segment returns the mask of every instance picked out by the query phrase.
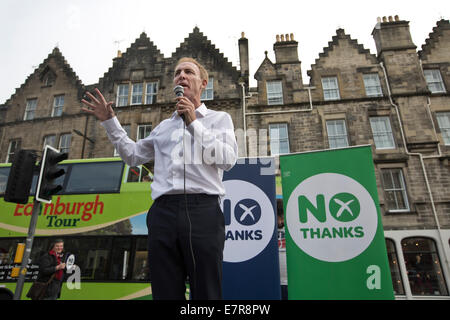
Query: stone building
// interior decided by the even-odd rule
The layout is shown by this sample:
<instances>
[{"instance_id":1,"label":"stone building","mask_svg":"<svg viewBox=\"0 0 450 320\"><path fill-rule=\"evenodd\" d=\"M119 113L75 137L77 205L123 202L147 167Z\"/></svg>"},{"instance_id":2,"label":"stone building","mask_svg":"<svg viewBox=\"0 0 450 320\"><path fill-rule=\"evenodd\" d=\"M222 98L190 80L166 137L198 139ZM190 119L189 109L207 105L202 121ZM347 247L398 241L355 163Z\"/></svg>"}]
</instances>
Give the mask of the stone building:
<instances>
[{"instance_id":1,"label":"stone building","mask_svg":"<svg viewBox=\"0 0 450 320\"><path fill-rule=\"evenodd\" d=\"M233 118L234 126L248 138L247 143L240 139L239 156L273 155L371 144L381 209L396 294L407 298L424 295L448 297L450 281L450 163L450 25L448 20L439 20L420 49L412 42L408 22L395 17L379 18L372 32L377 53L371 53L343 30L339 28L308 71L309 83L302 76L301 62L298 57L298 44L293 34L277 35L273 46L275 62L266 56L254 74L258 86L249 88L249 60L248 41L243 33L239 43L240 66L237 70L196 26L170 57L165 58L144 32L124 53L118 52L111 66L96 84L83 85L57 47L0 108L0 161L9 162L18 148L41 150L46 142L69 153L70 158L94 158L115 156L115 151L95 117L81 112L81 98L86 90L98 87L108 100L115 101L115 111L121 123L134 141L143 138L160 122L172 115L174 98L172 79L176 61L183 56L190 56L199 60L209 72L209 84L202 97L209 108L227 111ZM420 254L433 260L433 289L415 288L408 276L408 264L413 254ZM260 144L264 137L268 143Z\"/></svg>"}]
</instances>

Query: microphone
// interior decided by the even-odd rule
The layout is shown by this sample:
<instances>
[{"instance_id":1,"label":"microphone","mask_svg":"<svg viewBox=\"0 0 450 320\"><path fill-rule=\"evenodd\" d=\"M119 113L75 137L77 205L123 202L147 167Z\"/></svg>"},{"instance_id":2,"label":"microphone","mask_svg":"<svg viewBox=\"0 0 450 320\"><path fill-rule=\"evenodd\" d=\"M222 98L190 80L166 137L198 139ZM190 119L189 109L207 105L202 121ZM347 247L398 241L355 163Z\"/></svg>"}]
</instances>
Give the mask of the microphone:
<instances>
[{"instance_id":1,"label":"microphone","mask_svg":"<svg viewBox=\"0 0 450 320\"><path fill-rule=\"evenodd\" d=\"M173 90L176 96L178 97L182 97L184 94L184 88L180 85L176 85L178 86L175 86ZM184 114L181 114L180 116L183 120L184 121L185 121L185 117Z\"/></svg>"}]
</instances>

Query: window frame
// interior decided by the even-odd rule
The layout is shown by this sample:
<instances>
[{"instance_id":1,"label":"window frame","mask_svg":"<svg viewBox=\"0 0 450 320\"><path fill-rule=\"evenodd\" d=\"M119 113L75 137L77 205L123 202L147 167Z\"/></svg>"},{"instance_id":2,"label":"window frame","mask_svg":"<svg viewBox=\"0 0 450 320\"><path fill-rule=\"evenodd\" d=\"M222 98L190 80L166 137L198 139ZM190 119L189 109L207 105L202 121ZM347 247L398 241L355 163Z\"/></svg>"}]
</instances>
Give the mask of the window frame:
<instances>
[{"instance_id":1,"label":"window frame","mask_svg":"<svg viewBox=\"0 0 450 320\"><path fill-rule=\"evenodd\" d=\"M269 124L269 132L270 148L270 152L272 156L276 156L290 153L289 136L289 131L288 124L286 123L271 123L273 124ZM281 143L279 142L283 140L286 144L287 148L287 152L285 152L281 153L280 147ZM280 128L285 128L286 132L286 137L284 138L280 138ZM272 129L276 129L278 133L278 137L272 137ZM276 145L278 145L277 151L276 153L274 152L275 146Z\"/></svg>"},{"instance_id":2,"label":"window frame","mask_svg":"<svg viewBox=\"0 0 450 320\"><path fill-rule=\"evenodd\" d=\"M391 277L394 293L394 295L398 295L403 296L406 294L402 276L402 271L400 267L399 256L397 250L396 244L394 240L390 238L385 238L387 256L388 260ZM398 291L395 290L398 289Z\"/></svg>"},{"instance_id":3,"label":"window frame","mask_svg":"<svg viewBox=\"0 0 450 320\"><path fill-rule=\"evenodd\" d=\"M72 134L70 133L62 133L59 138L58 149L59 149L61 153L68 153L69 155L71 146ZM63 141L63 137L69 137L68 142L69 145L67 146L62 146ZM65 140L64 143L66 143Z\"/></svg>"},{"instance_id":4,"label":"window frame","mask_svg":"<svg viewBox=\"0 0 450 320\"><path fill-rule=\"evenodd\" d=\"M214 79L213 77L209 77L208 82L206 88L202 91L201 98L200 100L203 101L214 100Z\"/></svg>"},{"instance_id":5,"label":"window frame","mask_svg":"<svg viewBox=\"0 0 450 320\"><path fill-rule=\"evenodd\" d=\"M446 93L446 88L441 75L440 69L436 69L429 68L431 69L425 69L424 71L424 75L427 85L428 88L432 94L439 93ZM436 90L431 89L439 86L439 87L441 87Z\"/></svg>"},{"instance_id":6,"label":"window frame","mask_svg":"<svg viewBox=\"0 0 450 320\"><path fill-rule=\"evenodd\" d=\"M328 119L325 124L327 129L327 133L329 148L331 149L344 148L349 146L348 135L347 129L346 127L346 123L345 119ZM329 124L334 123L336 124L337 122L341 122L343 125L344 134L342 134L330 135L330 131ZM336 143L337 139L343 138L341 137L345 137L345 141L346 145L344 146L336 146L332 147L331 142L332 140L336 141L333 143Z\"/></svg>"},{"instance_id":7,"label":"window frame","mask_svg":"<svg viewBox=\"0 0 450 320\"><path fill-rule=\"evenodd\" d=\"M374 140L375 148L378 150L383 150L396 149L396 145L392 129L390 118L389 116L371 116L369 119L370 124L373 138ZM385 125L386 129L388 129L388 131L375 132L374 128L376 128L374 123L372 122L374 121L378 121L381 119L385 120L384 123L388 125L387 126ZM384 147L378 146L377 145L377 139L382 136L387 136L387 137L390 143L391 141L391 146ZM380 144L382 140L378 140L378 144Z\"/></svg>"},{"instance_id":8,"label":"window frame","mask_svg":"<svg viewBox=\"0 0 450 320\"><path fill-rule=\"evenodd\" d=\"M51 116L54 117L58 117L62 116L63 112L64 105L65 99L65 95L63 94L59 95L55 95L53 101L52 113ZM62 104L58 104L57 106L57 102L61 102L61 97L62 99ZM58 113L55 112L55 110L58 110Z\"/></svg>"},{"instance_id":9,"label":"window frame","mask_svg":"<svg viewBox=\"0 0 450 320\"><path fill-rule=\"evenodd\" d=\"M401 240L401 246L404 259L405 267L407 271L410 289L413 296L418 296L422 297L425 296L434 297L438 296L449 297L449 289L443 273L443 266L440 252L437 245L437 242L434 238L425 236L412 236L410 237L406 237ZM420 275L420 272L426 272L426 269L422 266L419 270L416 264L423 260L426 262L426 258L422 259L425 255L429 255L429 259L435 263L428 264L435 273L436 281L440 281L442 284L442 288L445 291L438 294L430 294L422 293L422 294L415 292L416 287L411 285L416 279L420 283L432 278L427 273L426 276ZM414 255L416 256L415 266L416 268L409 267L410 257ZM421 250L419 248L421 244L425 244L425 241L428 241L429 247ZM409 242L415 242L414 247L415 250L409 250L412 248L408 246ZM421 258L417 261L418 256ZM439 282L437 282L438 286Z\"/></svg>"},{"instance_id":10,"label":"window frame","mask_svg":"<svg viewBox=\"0 0 450 320\"><path fill-rule=\"evenodd\" d=\"M37 98L26 99L26 104L25 109L23 121L31 120L35 119L35 114L37 107ZM31 103L34 102L33 104Z\"/></svg>"},{"instance_id":11,"label":"window frame","mask_svg":"<svg viewBox=\"0 0 450 320\"><path fill-rule=\"evenodd\" d=\"M20 150L21 144L21 140L20 138L18 139L13 139L9 140L8 149L7 155L5 163L12 163L13 159L14 156L17 150ZM11 152L12 143L14 142L16 143L14 149L14 150L15 151Z\"/></svg>"},{"instance_id":12,"label":"window frame","mask_svg":"<svg viewBox=\"0 0 450 320\"><path fill-rule=\"evenodd\" d=\"M387 207L387 212L392 213L406 212L410 212L411 208L409 202L408 192L402 168L394 167L384 167L386 168L381 168L380 173L384 195L385 197L385 203ZM395 201L397 209L390 208L388 201L388 192L392 192L394 196ZM402 200L405 204L406 207L399 209L397 197L397 192L401 192L402 196ZM384 172L389 172L392 186L392 188L387 188L386 183L384 176ZM400 188L396 187L394 182L393 171L400 173L398 180L400 184Z\"/></svg>"},{"instance_id":13,"label":"window frame","mask_svg":"<svg viewBox=\"0 0 450 320\"><path fill-rule=\"evenodd\" d=\"M137 82L135 83L131 83L131 90L130 105L141 105L143 104L144 88L144 83L142 82ZM136 88L135 90L136 87L140 87L140 91L135 92ZM135 98L137 99L135 102Z\"/></svg>"},{"instance_id":14,"label":"window frame","mask_svg":"<svg viewBox=\"0 0 450 320\"><path fill-rule=\"evenodd\" d=\"M145 82L145 104L155 104L156 102L158 91L158 81L154 81L152 82ZM149 87L151 87L152 88L154 92L149 93Z\"/></svg>"},{"instance_id":15,"label":"window frame","mask_svg":"<svg viewBox=\"0 0 450 320\"><path fill-rule=\"evenodd\" d=\"M367 74L363 74L363 80L365 88L366 96L369 97L382 97L383 95L382 89L378 73L365 73ZM373 92L375 93L370 93Z\"/></svg>"},{"instance_id":16,"label":"window frame","mask_svg":"<svg viewBox=\"0 0 450 320\"><path fill-rule=\"evenodd\" d=\"M283 84L282 80L268 80L270 81L266 81L266 90L267 104L270 105L282 105L284 104L283 91Z\"/></svg>"},{"instance_id":17,"label":"window frame","mask_svg":"<svg viewBox=\"0 0 450 320\"><path fill-rule=\"evenodd\" d=\"M116 100L116 105L117 107L121 107L128 106L129 102L129 83L122 83L117 85ZM126 96L120 89L122 88L126 88Z\"/></svg>"},{"instance_id":18,"label":"window frame","mask_svg":"<svg viewBox=\"0 0 450 320\"><path fill-rule=\"evenodd\" d=\"M321 81L323 92L323 96L325 101L334 101L339 100L341 99L340 94L338 77L336 76L328 76L324 77L321 77ZM329 84L331 84L330 80L333 80L333 85L334 83L335 87L330 87Z\"/></svg>"},{"instance_id":19,"label":"window frame","mask_svg":"<svg viewBox=\"0 0 450 320\"><path fill-rule=\"evenodd\" d=\"M440 131L444 145L449 146L450 146L450 111L443 111L441 112L436 112L436 120L437 120ZM441 117L447 117L448 119L448 127L443 126L444 122L444 120L441 120Z\"/></svg>"},{"instance_id":20,"label":"window frame","mask_svg":"<svg viewBox=\"0 0 450 320\"><path fill-rule=\"evenodd\" d=\"M56 135L54 134L50 134L45 136L44 135L43 142L43 147L44 149L46 145L48 145L55 148L56 146ZM46 143L46 140L51 137L53 137L53 144L50 144Z\"/></svg>"},{"instance_id":21,"label":"window frame","mask_svg":"<svg viewBox=\"0 0 450 320\"><path fill-rule=\"evenodd\" d=\"M151 122L146 124L141 124L137 126L137 130L136 141L138 141L142 139L145 139L151 132L153 130ZM140 129L143 128L144 130L144 135L146 131L147 132L148 127L150 127L150 132L149 130L148 134L143 137L140 136Z\"/></svg>"}]
</instances>

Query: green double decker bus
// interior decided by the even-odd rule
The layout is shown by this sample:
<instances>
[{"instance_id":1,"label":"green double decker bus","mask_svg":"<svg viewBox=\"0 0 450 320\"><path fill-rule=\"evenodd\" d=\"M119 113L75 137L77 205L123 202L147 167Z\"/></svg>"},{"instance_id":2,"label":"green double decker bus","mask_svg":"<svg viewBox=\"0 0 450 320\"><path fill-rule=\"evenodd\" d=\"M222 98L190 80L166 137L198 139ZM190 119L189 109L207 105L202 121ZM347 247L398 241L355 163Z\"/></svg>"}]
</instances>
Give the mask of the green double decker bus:
<instances>
[{"instance_id":1,"label":"green double decker bus","mask_svg":"<svg viewBox=\"0 0 450 320\"><path fill-rule=\"evenodd\" d=\"M77 267L72 274L67 274L61 293L61 300L76 300L147 299L151 299L151 289L148 268L146 214L152 203L150 185L153 177L149 166L128 167L118 158L98 158L83 160L68 160L61 162L61 166L67 172L55 182L62 185L63 189L53 197L51 203L41 203L32 250L28 266L22 299L27 299L25 295L38 274L37 259L49 249L50 243L56 238L64 239L65 253L74 254ZM13 268L20 265L14 263L15 252L18 243L25 243L32 212L37 175L34 178L28 204L17 204L3 201L11 164L0 164L0 291L14 293L17 279L10 276Z\"/></svg>"}]
</instances>

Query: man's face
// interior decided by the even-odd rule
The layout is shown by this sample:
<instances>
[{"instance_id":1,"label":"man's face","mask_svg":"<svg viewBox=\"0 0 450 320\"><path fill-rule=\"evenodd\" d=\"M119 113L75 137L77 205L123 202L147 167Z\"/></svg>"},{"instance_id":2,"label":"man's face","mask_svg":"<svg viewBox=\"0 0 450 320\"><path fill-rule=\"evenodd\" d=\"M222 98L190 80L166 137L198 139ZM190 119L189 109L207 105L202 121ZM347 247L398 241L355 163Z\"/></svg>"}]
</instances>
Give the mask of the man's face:
<instances>
[{"instance_id":1,"label":"man's face","mask_svg":"<svg viewBox=\"0 0 450 320\"><path fill-rule=\"evenodd\" d=\"M64 247L64 243L62 242L58 243L57 242L54 246L54 249L53 249L56 253L60 253L62 252Z\"/></svg>"},{"instance_id":2,"label":"man's face","mask_svg":"<svg viewBox=\"0 0 450 320\"><path fill-rule=\"evenodd\" d=\"M188 62L182 62L176 67L173 81L175 86L179 85L183 86L184 90L184 96L186 97L194 103L197 108L197 102L199 105L202 89L206 88L207 80L202 80L201 77L199 68L194 63Z\"/></svg>"}]
</instances>

